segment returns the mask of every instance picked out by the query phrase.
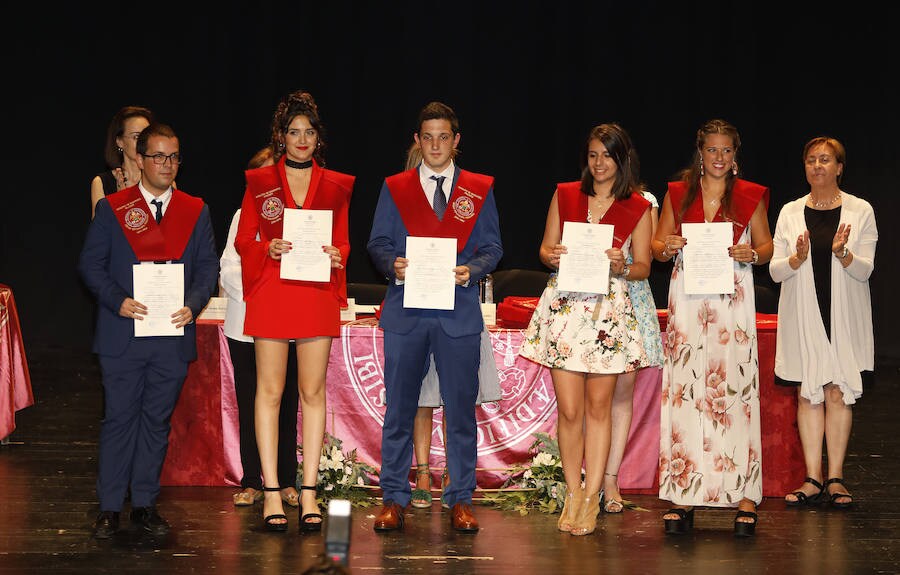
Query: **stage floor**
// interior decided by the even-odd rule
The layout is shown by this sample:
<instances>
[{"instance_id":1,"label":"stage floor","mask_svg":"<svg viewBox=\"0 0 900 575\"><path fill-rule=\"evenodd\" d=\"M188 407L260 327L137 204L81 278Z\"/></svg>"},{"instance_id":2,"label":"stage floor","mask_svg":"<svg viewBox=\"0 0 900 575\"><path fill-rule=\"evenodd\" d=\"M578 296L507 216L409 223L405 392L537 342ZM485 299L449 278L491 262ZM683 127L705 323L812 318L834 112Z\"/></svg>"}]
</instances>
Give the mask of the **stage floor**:
<instances>
[{"instance_id":1,"label":"stage floor","mask_svg":"<svg viewBox=\"0 0 900 575\"><path fill-rule=\"evenodd\" d=\"M349 566L352 573L514 573L518 575L602 573L801 573L900 573L900 464L894 455L898 449L896 406L900 404L900 376L896 367L881 369L856 408L845 477L858 502L854 510L842 513L825 507L799 510L787 508L779 498L767 498L761 506L756 538L738 540L732 536L733 513L728 510L697 510L694 532L681 538L665 537L660 514L669 506L650 495L632 495L627 498L646 510L630 510L618 515L601 515L596 533L583 538L557 532L555 516L532 512L525 516L480 505L474 508L483 529L476 535L461 535L450 529L448 513L441 510L437 498L431 510L409 510L403 533L377 534L371 528L379 507L353 509ZM98 436L102 399L98 368L91 354L58 348L28 349L35 405L17 413L17 429L0 451L0 574L57 573L126 573L130 575L203 573L285 575L301 573L324 555L324 536L298 534L296 512L289 514L292 529L286 534L261 533L261 507L236 508L231 504L232 487L164 487L157 506L174 528L167 540L144 539L127 532L127 507L121 536L103 543L91 539L91 524L98 510L94 490Z\"/></svg>"}]
</instances>

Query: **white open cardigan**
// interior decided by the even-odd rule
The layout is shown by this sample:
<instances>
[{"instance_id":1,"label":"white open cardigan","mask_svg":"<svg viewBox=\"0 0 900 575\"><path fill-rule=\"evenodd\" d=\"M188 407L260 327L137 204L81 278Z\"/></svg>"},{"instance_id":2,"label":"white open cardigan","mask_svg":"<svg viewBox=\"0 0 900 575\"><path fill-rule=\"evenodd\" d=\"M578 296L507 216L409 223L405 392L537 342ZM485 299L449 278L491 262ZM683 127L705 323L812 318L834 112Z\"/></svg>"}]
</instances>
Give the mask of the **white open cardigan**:
<instances>
[{"instance_id":1,"label":"white open cardigan","mask_svg":"<svg viewBox=\"0 0 900 575\"><path fill-rule=\"evenodd\" d=\"M774 253L769 265L770 275L775 282L781 283L776 344L775 373L782 379L801 382L800 395L814 404L824 402L823 386L831 382L841 387L845 404L853 404L862 394L861 372L874 370L874 342L871 301L868 280L873 270L876 245L878 236L873 208L868 201L841 191L842 204L840 222L852 225L847 247L853 255L852 261L845 269L836 257L832 257L831 276L831 342L825 332L817 301L811 259L807 259L794 271L787 262L795 250L797 237L807 231L804 210L808 195L785 204L779 213L774 235Z\"/></svg>"}]
</instances>

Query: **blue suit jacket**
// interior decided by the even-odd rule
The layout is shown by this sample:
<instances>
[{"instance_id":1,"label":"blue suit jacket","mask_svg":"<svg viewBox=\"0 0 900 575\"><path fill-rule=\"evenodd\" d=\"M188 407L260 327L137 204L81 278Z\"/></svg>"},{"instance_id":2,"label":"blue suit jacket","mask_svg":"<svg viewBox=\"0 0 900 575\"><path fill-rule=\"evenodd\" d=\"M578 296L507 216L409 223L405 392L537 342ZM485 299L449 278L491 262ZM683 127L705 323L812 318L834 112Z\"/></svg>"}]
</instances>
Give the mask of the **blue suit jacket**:
<instances>
[{"instance_id":1,"label":"blue suit jacket","mask_svg":"<svg viewBox=\"0 0 900 575\"><path fill-rule=\"evenodd\" d=\"M428 310L403 307L404 285L397 285L393 265L397 256L405 257L407 231L385 180L382 186L367 247L376 269L390 281L380 314L380 325L383 329L397 333L409 333L422 317L437 317L445 333L452 337L476 334L483 330L483 320L480 306L478 281L495 269L503 254L498 215L492 189L488 193L466 245L457 255L456 265L467 265L470 270L470 279L468 287L456 286L454 310ZM451 190L454 189L461 170L457 165ZM454 200L452 195L448 204Z\"/></svg>"},{"instance_id":2,"label":"blue suit jacket","mask_svg":"<svg viewBox=\"0 0 900 575\"><path fill-rule=\"evenodd\" d=\"M134 337L134 320L119 315L120 306L126 297L133 297L133 284L132 265L140 263L124 234L107 200L103 198L98 202L95 215L89 227L79 260L79 272L88 289L95 295L99 305L93 351L101 355L120 356ZM206 305L217 287L219 264L208 206L204 205L181 258L173 263L184 263L185 303L191 310L195 319ZM196 359L196 344L195 323L184 326L184 335L180 337L179 354L181 360L188 362Z\"/></svg>"}]
</instances>

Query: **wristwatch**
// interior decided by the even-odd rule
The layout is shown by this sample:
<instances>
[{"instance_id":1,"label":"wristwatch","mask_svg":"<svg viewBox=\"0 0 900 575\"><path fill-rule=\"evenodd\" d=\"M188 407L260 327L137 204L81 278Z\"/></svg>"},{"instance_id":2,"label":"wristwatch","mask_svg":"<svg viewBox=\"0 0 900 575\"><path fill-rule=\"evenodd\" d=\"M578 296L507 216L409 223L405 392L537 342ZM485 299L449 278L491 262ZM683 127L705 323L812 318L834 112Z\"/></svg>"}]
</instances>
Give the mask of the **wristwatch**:
<instances>
[{"instance_id":1,"label":"wristwatch","mask_svg":"<svg viewBox=\"0 0 900 575\"><path fill-rule=\"evenodd\" d=\"M625 265L623 269L622 276L625 280L626 279L630 272L630 267L629 265Z\"/></svg>"},{"instance_id":2,"label":"wristwatch","mask_svg":"<svg viewBox=\"0 0 900 575\"><path fill-rule=\"evenodd\" d=\"M849 248L845 245L840 255L836 254L835 255L841 260L845 259L849 253Z\"/></svg>"},{"instance_id":3,"label":"wristwatch","mask_svg":"<svg viewBox=\"0 0 900 575\"><path fill-rule=\"evenodd\" d=\"M751 248L752 256L752 263L753 265L757 264L759 259L759 255L757 251L752 249Z\"/></svg>"}]
</instances>

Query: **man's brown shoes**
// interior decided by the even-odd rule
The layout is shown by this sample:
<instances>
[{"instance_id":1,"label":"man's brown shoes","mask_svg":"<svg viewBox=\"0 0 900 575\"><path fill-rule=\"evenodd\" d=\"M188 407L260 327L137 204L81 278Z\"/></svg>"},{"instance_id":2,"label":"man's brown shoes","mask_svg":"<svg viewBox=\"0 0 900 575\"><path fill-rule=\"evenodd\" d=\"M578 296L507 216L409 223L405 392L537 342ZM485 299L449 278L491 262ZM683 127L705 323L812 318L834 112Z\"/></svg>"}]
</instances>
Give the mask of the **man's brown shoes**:
<instances>
[{"instance_id":1,"label":"man's brown shoes","mask_svg":"<svg viewBox=\"0 0 900 575\"><path fill-rule=\"evenodd\" d=\"M471 504L467 503L456 503L451 510L451 526L457 531L467 533L473 533L479 531L479 524L473 513Z\"/></svg>"},{"instance_id":2,"label":"man's brown shoes","mask_svg":"<svg viewBox=\"0 0 900 575\"><path fill-rule=\"evenodd\" d=\"M392 531L401 529L404 523L403 508L398 504L390 500L385 501L380 513L374 523L374 531Z\"/></svg>"}]
</instances>

